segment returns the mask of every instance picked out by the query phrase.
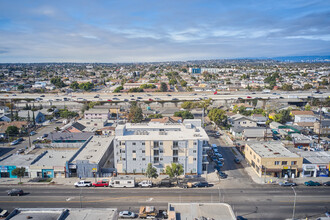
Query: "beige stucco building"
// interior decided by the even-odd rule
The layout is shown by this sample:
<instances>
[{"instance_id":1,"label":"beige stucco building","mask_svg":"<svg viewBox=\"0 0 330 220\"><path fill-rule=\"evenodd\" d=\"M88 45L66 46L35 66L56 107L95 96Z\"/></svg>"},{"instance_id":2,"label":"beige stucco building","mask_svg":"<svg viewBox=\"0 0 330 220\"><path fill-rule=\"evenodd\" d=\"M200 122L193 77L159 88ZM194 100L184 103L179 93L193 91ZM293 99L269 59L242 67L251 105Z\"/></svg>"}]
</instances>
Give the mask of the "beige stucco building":
<instances>
[{"instance_id":1,"label":"beige stucco building","mask_svg":"<svg viewBox=\"0 0 330 220\"><path fill-rule=\"evenodd\" d=\"M277 142L252 142L245 145L244 153L246 159L258 175L260 178L265 176L270 177L277 177L281 178L287 175L289 178L293 177L299 177L302 169L303 158L296 154L291 152L287 149Z\"/></svg>"}]
</instances>

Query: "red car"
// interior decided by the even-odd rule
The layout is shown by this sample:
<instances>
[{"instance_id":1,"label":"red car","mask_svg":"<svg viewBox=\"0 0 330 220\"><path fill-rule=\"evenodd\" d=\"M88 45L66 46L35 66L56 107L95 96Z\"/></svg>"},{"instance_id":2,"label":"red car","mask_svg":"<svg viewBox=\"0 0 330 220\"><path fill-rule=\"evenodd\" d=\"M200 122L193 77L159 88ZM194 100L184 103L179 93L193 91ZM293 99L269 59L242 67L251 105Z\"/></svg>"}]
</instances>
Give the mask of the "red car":
<instances>
[{"instance_id":1,"label":"red car","mask_svg":"<svg viewBox=\"0 0 330 220\"><path fill-rule=\"evenodd\" d=\"M149 101L153 101L153 99L149 98Z\"/></svg>"},{"instance_id":2,"label":"red car","mask_svg":"<svg viewBox=\"0 0 330 220\"><path fill-rule=\"evenodd\" d=\"M253 98L251 96L247 96L247 98Z\"/></svg>"},{"instance_id":3,"label":"red car","mask_svg":"<svg viewBox=\"0 0 330 220\"><path fill-rule=\"evenodd\" d=\"M110 99L106 100L109 102L112 102L112 100Z\"/></svg>"},{"instance_id":4,"label":"red car","mask_svg":"<svg viewBox=\"0 0 330 220\"><path fill-rule=\"evenodd\" d=\"M97 181L97 182L92 184L93 187L108 187L109 185L109 181L103 180L101 181Z\"/></svg>"}]
</instances>

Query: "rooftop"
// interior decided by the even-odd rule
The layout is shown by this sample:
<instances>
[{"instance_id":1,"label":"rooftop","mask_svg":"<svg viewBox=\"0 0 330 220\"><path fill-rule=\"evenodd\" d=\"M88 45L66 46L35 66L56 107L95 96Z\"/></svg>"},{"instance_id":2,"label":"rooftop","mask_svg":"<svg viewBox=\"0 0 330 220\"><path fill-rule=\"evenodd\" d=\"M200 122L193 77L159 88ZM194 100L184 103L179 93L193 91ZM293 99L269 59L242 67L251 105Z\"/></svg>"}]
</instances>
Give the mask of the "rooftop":
<instances>
[{"instance_id":1,"label":"rooftop","mask_svg":"<svg viewBox=\"0 0 330 220\"><path fill-rule=\"evenodd\" d=\"M38 160L32 165L37 166L59 166L64 167L66 162L67 161L72 157L77 150L75 149L73 150L47 150L45 154Z\"/></svg>"},{"instance_id":2,"label":"rooftop","mask_svg":"<svg viewBox=\"0 0 330 220\"><path fill-rule=\"evenodd\" d=\"M54 132L50 133L48 138L54 141L58 141L75 140L79 140L81 141L86 140L94 134L92 132L76 133L67 133Z\"/></svg>"},{"instance_id":3,"label":"rooftop","mask_svg":"<svg viewBox=\"0 0 330 220\"><path fill-rule=\"evenodd\" d=\"M90 109L84 112L84 114L96 114L94 113L103 114L107 114L109 113L109 109L97 108L92 108L94 109Z\"/></svg>"},{"instance_id":4,"label":"rooftop","mask_svg":"<svg viewBox=\"0 0 330 220\"><path fill-rule=\"evenodd\" d=\"M190 219L206 219L227 220L235 220L236 218L230 205L225 203L169 203L168 205L169 215L169 219L177 220Z\"/></svg>"},{"instance_id":5,"label":"rooftop","mask_svg":"<svg viewBox=\"0 0 330 220\"><path fill-rule=\"evenodd\" d=\"M135 124L127 123L124 125L118 125L116 129L116 136L117 140L185 140L189 139L189 140L193 139L198 140L202 139L205 140L209 140L208 136L205 131L202 127L198 126L199 120L187 120L182 123L161 123L153 122L142 124ZM121 134L120 131L124 131Z\"/></svg>"},{"instance_id":6,"label":"rooftop","mask_svg":"<svg viewBox=\"0 0 330 220\"><path fill-rule=\"evenodd\" d=\"M73 163L78 160L88 160L91 162L89 163L94 163L98 164L101 159L111 144L114 138L113 136L93 136L92 138L78 155L74 158Z\"/></svg>"},{"instance_id":7,"label":"rooftop","mask_svg":"<svg viewBox=\"0 0 330 220\"><path fill-rule=\"evenodd\" d=\"M12 154L11 156L3 158L4 159L0 160L0 165L3 166L10 166L14 165L19 167L20 166L29 166L38 155L34 155L30 154L26 155L20 154Z\"/></svg>"},{"instance_id":8,"label":"rooftop","mask_svg":"<svg viewBox=\"0 0 330 220\"><path fill-rule=\"evenodd\" d=\"M301 151L296 153L300 155L300 156L304 158L304 161L307 161L308 163L315 164L329 164L330 160L330 152L326 151Z\"/></svg>"},{"instance_id":9,"label":"rooftop","mask_svg":"<svg viewBox=\"0 0 330 220\"><path fill-rule=\"evenodd\" d=\"M299 158L300 156L296 155L298 154L293 153L284 147L282 146L281 142L251 142L246 144L257 154L261 157L264 158L281 158L286 157L295 158Z\"/></svg>"}]
</instances>

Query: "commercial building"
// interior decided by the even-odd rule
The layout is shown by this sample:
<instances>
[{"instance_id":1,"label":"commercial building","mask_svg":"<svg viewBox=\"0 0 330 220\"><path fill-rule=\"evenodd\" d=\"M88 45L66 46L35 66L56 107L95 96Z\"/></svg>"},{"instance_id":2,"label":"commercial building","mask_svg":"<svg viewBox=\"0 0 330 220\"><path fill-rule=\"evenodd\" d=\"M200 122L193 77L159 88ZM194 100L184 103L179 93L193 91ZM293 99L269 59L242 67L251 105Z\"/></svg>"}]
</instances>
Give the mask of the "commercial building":
<instances>
[{"instance_id":1,"label":"commercial building","mask_svg":"<svg viewBox=\"0 0 330 220\"><path fill-rule=\"evenodd\" d=\"M330 120L322 120L321 123L321 132L320 129L320 122L315 122L314 125L314 132L317 134L328 135L330 134Z\"/></svg>"},{"instance_id":2,"label":"commercial building","mask_svg":"<svg viewBox=\"0 0 330 220\"><path fill-rule=\"evenodd\" d=\"M32 178L65 178L66 171L65 166L67 161L76 153L77 149L73 149L71 150L50 150L46 151L42 154L34 161L31 164L29 168L30 176Z\"/></svg>"},{"instance_id":3,"label":"commercial building","mask_svg":"<svg viewBox=\"0 0 330 220\"><path fill-rule=\"evenodd\" d=\"M108 172L105 170L113 168L113 142L114 136L105 136L94 136L84 143L79 149L68 161L65 169L69 171L68 176L71 177L80 177L84 178L93 177L101 177L105 173L110 173L111 171Z\"/></svg>"},{"instance_id":4,"label":"commercial building","mask_svg":"<svg viewBox=\"0 0 330 220\"><path fill-rule=\"evenodd\" d=\"M52 220L66 220L89 219L97 219L118 220L118 213L117 209L109 208L82 208L84 209L76 208L72 208L68 209L64 208L16 208L6 219L14 220L31 219L36 219L41 220L45 219Z\"/></svg>"},{"instance_id":5,"label":"commercial building","mask_svg":"<svg viewBox=\"0 0 330 220\"><path fill-rule=\"evenodd\" d=\"M258 175L260 177L265 176L282 178L283 177L299 177L302 170L303 158L296 154L291 152L280 144L279 142L253 142L246 144L244 149L245 157L246 159Z\"/></svg>"},{"instance_id":6,"label":"commercial building","mask_svg":"<svg viewBox=\"0 0 330 220\"><path fill-rule=\"evenodd\" d=\"M168 206L168 219L170 220L197 219L206 219L227 220L235 220L236 218L231 206L229 204L223 203L169 203Z\"/></svg>"},{"instance_id":7,"label":"commercial building","mask_svg":"<svg viewBox=\"0 0 330 220\"><path fill-rule=\"evenodd\" d=\"M182 123L158 123L152 122L145 124L134 124L128 123L124 125L118 125L115 131L116 136L114 146L114 151L115 167L118 173L144 173L149 162L158 170L158 173L164 173L167 165L171 165L171 163L178 163L183 165L185 173L194 173L200 174L207 169L207 164L208 164L206 151L209 139L205 131L201 126L201 120L194 119L190 120L185 119Z\"/></svg>"},{"instance_id":8,"label":"commercial building","mask_svg":"<svg viewBox=\"0 0 330 220\"><path fill-rule=\"evenodd\" d=\"M329 177L330 156L330 152L328 151L301 151L297 152L297 154L304 158L302 176L307 177Z\"/></svg>"},{"instance_id":9,"label":"commercial building","mask_svg":"<svg viewBox=\"0 0 330 220\"><path fill-rule=\"evenodd\" d=\"M17 178L17 176L12 175L12 170L16 169L17 168L24 167L25 169L25 177L30 177L29 172L29 167L33 161L37 158L37 155L30 155L16 154L12 154L0 160L0 178Z\"/></svg>"}]
</instances>

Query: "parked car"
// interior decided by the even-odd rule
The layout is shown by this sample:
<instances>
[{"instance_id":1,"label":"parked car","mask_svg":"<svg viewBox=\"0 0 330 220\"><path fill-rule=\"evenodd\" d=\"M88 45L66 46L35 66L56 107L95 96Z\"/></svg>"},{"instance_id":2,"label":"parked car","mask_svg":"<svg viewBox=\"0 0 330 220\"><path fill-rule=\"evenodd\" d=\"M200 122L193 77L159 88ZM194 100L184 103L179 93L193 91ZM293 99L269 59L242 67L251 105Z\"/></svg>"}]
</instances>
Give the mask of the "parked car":
<instances>
[{"instance_id":1,"label":"parked car","mask_svg":"<svg viewBox=\"0 0 330 220\"><path fill-rule=\"evenodd\" d=\"M224 179L228 177L229 176L225 173L220 171L221 172L218 172L219 177L222 179Z\"/></svg>"},{"instance_id":2,"label":"parked car","mask_svg":"<svg viewBox=\"0 0 330 220\"><path fill-rule=\"evenodd\" d=\"M306 186L320 186L322 185L318 182L310 181L308 181L303 184Z\"/></svg>"},{"instance_id":3,"label":"parked car","mask_svg":"<svg viewBox=\"0 0 330 220\"><path fill-rule=\"evenodd\" d=\"M209 187L214 186L205 181L200 181L202 182L198 182L193 185L193 186L197 188L204 187Z\"/></svg>"},{"instance_id":4,"label":"parked car","mask_svg":"<svg viewBox=\"0 0 330 220\"><path fill-rule=\"evenodd\" d=\"M129 211L122 211L119 213L119 217L122 218L135 218L136 216L137 215L133 212Z\"/></svg>"},{"instance_id":5,"label":"parked car","mask_svg":"<svg viewBox=\"0 0 330 220\"><path fill-rule=\"evenodd\" d=\"M82 180L73 184L75 185L73 186L78 187L91 187L92 185L91 181L88 181Z\"/></svg>"},{"instance_id":6,"label":"parked car","mask_svg":"<svg viewBox=\"0 0 330 220\"><path fill-rule=\"evenodd\" d=\"M32 136L38 133L34 132L36 131L31 131L30 134L30 136Z\"/></svg>"},{"instance_id":7,"label":"parked car","mask_svg":"<svg viewBox=\"0 0 330 220\"><path fill-rule=\"evenodd\" d=\"M328 182L324 182L323 185L326 186L330 186L330 181L326 181Z\"/></svg>"},{"instance_id":8,"label":"parked car","mask_svg":"<svg viewBox=\"0 0 330 220\"><path fill-rule=\"evenodd\" d=\"M26 150L24 149L19 149L15 152L18 154L20 154L24 152Z\"/></svg>"},{"instance_id":9,"label":"parked car","mask_svg":"<svg viewBox=\"0 0 330 220\"><path fill-rule=\"evenodd\" d=\"M240 163L240 159L236 158L235 157L234 161L237 165L238 164Z\"/></svg>"},{"instance_id":10,"label":"parked car","mask_svg":"<svg viewBox=\"0 0 330 220\"><path fill-rule=\"evenodd\" d=\"M235 219L240 220L248 220L248 219L241 216L237 216L237 218Z\"/></svg>"},{"instance_id":11,"label":"parked car","mask_svg":"<svg viewBox=\"0 0 330 220\"><path fill-rule=\"evenodd\" d=\"M128 99L124 99L124 102L128 102L129 100Z\"/></svg>"},{"instance_id":12,"label":"parked car","mask_svg":"<svg viewBox=\"0 0 330 220\"><path fill-rule=\"evenodd\" d=\"M16 140L10 143L11 146L16 145L20 142Z\"/></svg>"},{"instance_id":13,"label":"parked car","mask_svg":"<svg viewBox=\"0 0 330 220\"><path fill-rule=\"evenodd\" d=\"M7 216L8 216L9 212L6 210L2 210L0 213L0 217L3 218Z\"/></svg>"},{"instance_id":14,"label":"parked car","mask_svg":"<svg viewBox=\"0 0 330 220\"><path fill-rule=\"evenodd\" d=\"M48 134L44 134L43 133L42 138L44 138L48 137Z\"/></svg>"},{"instance_id":15,"label":"parked car","mask_svg":"<svg viewBox=\"0 0 330 220\"><path fill-rule=\"evenodd\" d=\"M141 187L152 187L153 185L152 181L148 180L144 180L144 181L138 183L138 186Z\"/></svg>"},{"instance_id":16,"label":"parked car","mask_svg":"<svg viewBox=\"0 0 330 220\"><path fill-rule=\"evenodd\" d=\"M99 180L101 181L97 181L97 182L92 184L93 187L108 187L109 185L109 181L107 180Z\"/></svg>"},{"instance_id":17,"label":"parked car","mask_svg":"<svg viewBox=\"0 0 330 220\"><path fill-rule=\"evenodd\" d=\"M8 196L20 196L24 194L23 190L21 189L12 189L7 192Z\"/></svg>"},{"instance_id":18,"label":"parked car","mask_svg":"<svg viewBox=\"0 0 330 220\"><path fill-rule=\"evenodd\" d=\"M169 179L163 179L156 185L159 187L172 187L173 185L171 180Z\"/></svg>"},{"instance_id":19,"label":"parked car","mask_svg":"<svg viewBox=\"0 0 330 220\"><path fill-rule=\"evenodd\" d=\"M296 186L297 184L293 182L290 182L286 181L284 182L280 182L279 185L282 186Z\"/></svg>"},{"instance_id":20,"label":"parked car","mask_svg":"<svg viewBox=\"0 0 330 220\"><path fill-rule=\"evenodd\" d=\"M150 98L147 100L152 101L154 100Z\"/></svg>"}]
</instances>

